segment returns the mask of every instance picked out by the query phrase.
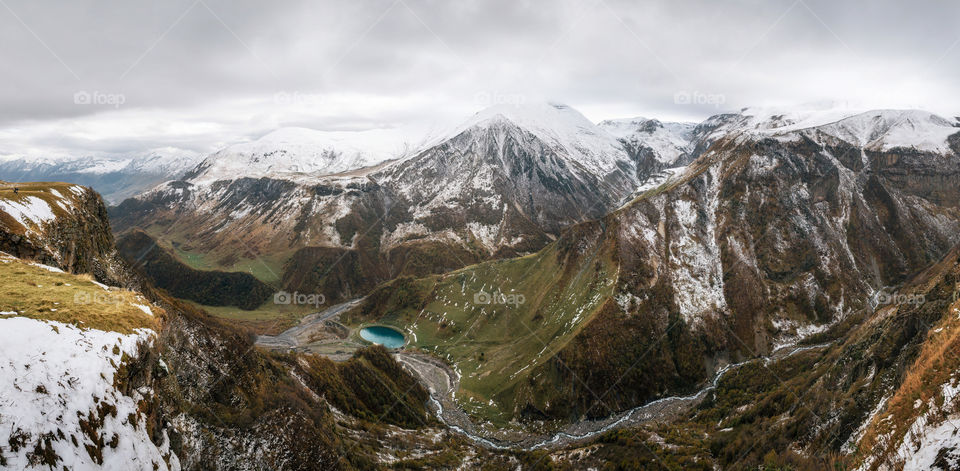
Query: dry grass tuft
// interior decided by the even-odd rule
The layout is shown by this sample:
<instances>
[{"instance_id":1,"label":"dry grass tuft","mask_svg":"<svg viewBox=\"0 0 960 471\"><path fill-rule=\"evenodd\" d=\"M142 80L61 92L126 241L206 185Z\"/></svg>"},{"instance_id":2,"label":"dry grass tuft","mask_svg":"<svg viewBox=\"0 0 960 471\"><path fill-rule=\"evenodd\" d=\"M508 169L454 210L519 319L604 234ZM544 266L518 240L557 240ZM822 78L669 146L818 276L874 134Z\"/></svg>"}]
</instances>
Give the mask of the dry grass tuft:
<instances>
[{"instance_id":1,"label":"dry grass tuft","mask_svg":"<svg viewBox=\"0 0 960 471\"><path fill-rule=\"evenodd\" d=\"M156 329L162 310L154 306L149 306L154 315L149 315L134 304L149 305L148 301L132 291L112 288L107 290L95 283L90 275L75 275L50 270L9 256L0 258L0 312L4 313L0 318L15 316L62 322L84 328L130 333L139 328Z\"/></svg>"}]
</instances>

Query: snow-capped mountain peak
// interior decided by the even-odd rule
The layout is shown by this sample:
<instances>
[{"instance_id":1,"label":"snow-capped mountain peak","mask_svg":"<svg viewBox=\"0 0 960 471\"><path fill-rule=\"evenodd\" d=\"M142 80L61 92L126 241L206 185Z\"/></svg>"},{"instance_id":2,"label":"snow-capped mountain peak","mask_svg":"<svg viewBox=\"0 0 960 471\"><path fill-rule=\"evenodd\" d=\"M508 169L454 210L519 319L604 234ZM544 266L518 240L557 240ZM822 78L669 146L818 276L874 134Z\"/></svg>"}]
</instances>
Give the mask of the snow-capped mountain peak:
<instances>
[{"instance_id":1,"label":"snow-capped mountain peak","mask_svg":"<svg viewBox=\"0 0 960 471\"><path fill-rule=\"evenodd\" d=\"M191 179L196 183L233 179L242 176L256 176L305 173L321 175L339 173L373 165L395 158L402 157L408 150L400 133L392 129L375 129L363 131L322 131L295 127L278 129L258 139L229 146L209 156L192 172Z\"/></svg>"},{"instance_id":2,"label":"snow-capped mountain peak","mask_svg":"<svg viewBox=\"0 0 960 471\"><path fill-rule=\"evenodd\" d=\"M918 110L876 110L858 114L819 128L823 131L862 146L870 150L885 151L896 148L910 148L920 151L943 153L951 152L947 137L960 132L960 124L929 112Z\"/></svg>"},{"instance_id":3,"label":"snow-capped mountain peak","mask_svg":"<svg viewBox=\"0 0 960 471\"><path fill-rule=\"evenodd\" d=\"M527 131L547 144L563 150L565 154L596 174L601 175L611 172L617 167L617 162L628 160L626 153L616 138L567 105L555 103L531 103L519 105L501 104L481 110L456 129L455 135L474 129L485 129L497 124L507 123Z\"/></svg>"}]
</instances>

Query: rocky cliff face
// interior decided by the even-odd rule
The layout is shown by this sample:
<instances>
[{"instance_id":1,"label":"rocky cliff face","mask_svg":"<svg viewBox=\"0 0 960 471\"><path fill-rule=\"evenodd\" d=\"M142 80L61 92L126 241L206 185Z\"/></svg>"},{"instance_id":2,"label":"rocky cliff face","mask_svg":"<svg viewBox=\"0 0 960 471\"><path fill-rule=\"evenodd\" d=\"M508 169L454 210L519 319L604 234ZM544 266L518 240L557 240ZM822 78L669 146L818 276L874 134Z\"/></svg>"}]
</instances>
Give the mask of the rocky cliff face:
<instances>
[{"instance_id":1,"label":"rocky cliff face","mask_svg":"<svg viewBox=\"0 0 960 471\"><path fill-rule=\"evenodd\" d=\"M860 311L787 351L793 354L744 364L722 377L703 403L668 425L653 425L612 433L594 442L552 455L576 467L598 466L609 461L650 463L671 460L713 468L734 469L779 468L797 469L920 470L957 468L955 426L960 405L957 394L958 358L958 315L960 311L960 245L935 264L909 278L899 289L890 288L873 310Z\"/></svg>"},{"instance_id":2,"label":"rocky cliff face","mask_svg":"<svg viewBox=\"0 0 960 471\"><path fill-rule=\"evenodd\" d=\"M709 358L724 353L738 359L765 354L780 345L870 308L869 300L882 288L901 284L915 273L936 262L960 240L960 200L939 196L954 190L935 175L954 175L960 167L960 155L953 152L903 150L910 158L874 159L858 143L833 140L809 129L774 136L746 135L720 142L690 167L685 182L663 186L608 217L603 237L617 248L621 274L609 308L544 370L587 378L584 389L607 389L595 366L601 358L640 355L604 341L605 325L636 324L635 337L653 341L665 335L664 349L660 364L646 357L639 368L611 368L610 377L624 377L606 404L618 402L650 387L648 373L669 371L664 384L688 384L691 377L707 378L711 368L686 356L691 350ZM598 345L608 345L611 351L596 353L593 361L583 358L583 351L597 351ZM585 407L595 407L596 399L586 395ZM653 323L654 336L644 332L646 323ZM864 163L856 167L842 164L852 160ZM686 341L682 332L691 332Z\"/></svg>"},{"instance_id":3,"label":"rocky cliff face","mask_svg":"<svg viewBox=\"0 0 960 471\"><path fill-rule=\"evenodd\" d=\"M381 348L361 350L354 358L338 365L326 359L264 353L254 347L252 338L157 290L119 262L110 273L125 275L99 279L114 286L92 281L85 261L112 254L109 228L96 194L64 184L20 184L19 205L3 200L1 237L9 243L0 257L0 350L5 361L0 366L0 468L126 468L133 464L148 469L372 469L384 458L376 454L385 449L399 462L412 455L426 463L456 447L463 455L477 453L459 440L447 441L426 409L427 392ZM47 201L42 194L61 194L72 190L78 198L53 203L59 208L49 216L31 197ZM71 273L38 262L50 260L77 272ZM385 442L380 439L388 432L393 438Z\"/></svg>"},{"instance_id":4,"label":"rocky cliff face","mask_svg":"<svg viewBox=\"0 0 960 471\"><path fill-rule=\"evenodd\" d=\"M118 265L113 244L113 235L108 221L106 208L100 196L89 188L76 185L56 183L21 183L16 185L11 184L0 187L0 250L21 258L29 259L60 268L71 273L92 273L99 279L108 280L124 276Z\"/></svg>"}]
</instances>

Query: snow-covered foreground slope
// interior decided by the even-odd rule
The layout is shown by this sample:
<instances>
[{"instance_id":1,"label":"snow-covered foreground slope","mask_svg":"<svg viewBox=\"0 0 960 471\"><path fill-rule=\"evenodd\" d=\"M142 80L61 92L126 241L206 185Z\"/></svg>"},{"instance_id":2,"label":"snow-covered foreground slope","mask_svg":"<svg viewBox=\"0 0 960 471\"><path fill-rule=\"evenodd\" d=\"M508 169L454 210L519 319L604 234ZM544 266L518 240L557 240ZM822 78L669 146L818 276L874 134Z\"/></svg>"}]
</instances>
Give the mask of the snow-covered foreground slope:
<instances>
[{"instance_id":1,"label":"snow-covered foreground slope","mask_svg":"<svg viewBox=\"0 0 960 471\"><path fill-rule=\"evenodd\" d=\"M5 315L0 321L0 437L9 444L3 447L2 466L8 469L42 468L49 465L57 469L180 469L177 457L169 451L169 442L164 432L162 445L155 445L150 438L145 418L138 408L142 399L155 393L146 387L124 395L117 387L117 371L128 358L138 357L141 346L153 341L154 332L146 328L130 334L79 328L65 323Z\"/></svg>"},{"instance_id":2,"label":"snow-covered foreground slope","mask_svg":"<svg viewBox=\"0 0 960 471\"><path fill-rule=\"evenodd\" d=\"M8 469L46 468L59 469L179 469L177 457L170 453L166 432L148 424L150 405L156 393L147 385L130 379L141 366L132 366L149 356L156 338L157 316L164 312L136 292L104 285L87 276L74 275L54 267L0 253L0 467Z\"/></svg>"}]
</instances>

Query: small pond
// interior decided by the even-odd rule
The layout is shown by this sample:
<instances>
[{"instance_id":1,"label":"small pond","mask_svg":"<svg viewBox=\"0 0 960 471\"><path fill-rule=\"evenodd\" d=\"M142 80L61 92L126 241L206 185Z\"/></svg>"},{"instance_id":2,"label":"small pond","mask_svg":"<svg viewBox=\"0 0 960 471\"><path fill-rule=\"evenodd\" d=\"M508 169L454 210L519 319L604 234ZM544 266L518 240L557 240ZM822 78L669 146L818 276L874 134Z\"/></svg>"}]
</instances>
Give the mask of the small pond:
<instances>
[{"instance_id":1,"label":"small pond","mask_svg":"<svg viewBox=\"0 0 960 471\"><path fill-rule=\"evenodd\" d=\"M405 343L405 338L403 334L396 330L391 328L379 326L371 326L360 329L360 336L365 340L375 344L378 344L390 349L403 347Z\"/></svg>"}]
</instances>

